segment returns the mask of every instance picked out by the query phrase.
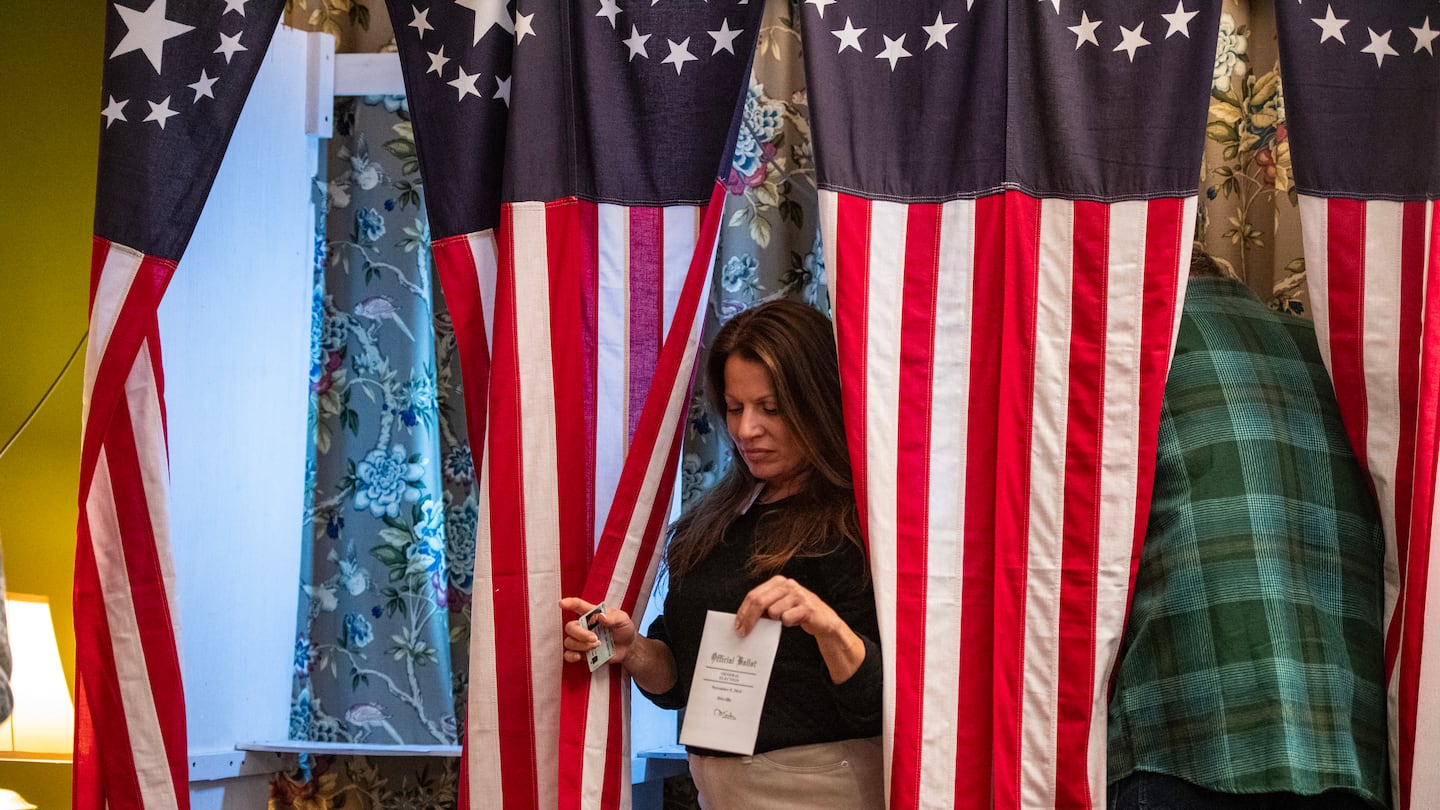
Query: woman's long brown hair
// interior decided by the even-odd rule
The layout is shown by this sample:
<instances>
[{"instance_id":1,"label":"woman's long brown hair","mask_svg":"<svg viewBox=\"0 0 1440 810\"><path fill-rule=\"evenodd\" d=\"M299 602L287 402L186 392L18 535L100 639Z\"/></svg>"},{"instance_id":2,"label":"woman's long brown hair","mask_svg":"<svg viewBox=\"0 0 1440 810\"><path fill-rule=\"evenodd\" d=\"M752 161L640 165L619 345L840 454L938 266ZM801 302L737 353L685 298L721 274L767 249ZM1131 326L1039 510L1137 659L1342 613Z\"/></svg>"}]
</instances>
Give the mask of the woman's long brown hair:
<instances>
[{"instance_id":1,"label":"woman's long brown hair","mask_svg":"<svg viewBox=\"0 0 1440 810\"><path fill-rule=\"evenodd\" d=\"M722 327L708 353L704 369L707 404L719 424L725 424L725 364L734 356L764 365L774 388L778 410L810 467L786 508L765 517L746 571L755 576L769 576L779 571L793 557L825 554L847 541L863 548L843 424L837 353L831 323L821 314L808 306L788 301L770 301L736 315ZM677 580L695 568L721 542L725 533L750 500L758 483L742 460L727 429L732 459L724 478L672 526L664 560L669 576Z\"/></svg>"}]
</instances>

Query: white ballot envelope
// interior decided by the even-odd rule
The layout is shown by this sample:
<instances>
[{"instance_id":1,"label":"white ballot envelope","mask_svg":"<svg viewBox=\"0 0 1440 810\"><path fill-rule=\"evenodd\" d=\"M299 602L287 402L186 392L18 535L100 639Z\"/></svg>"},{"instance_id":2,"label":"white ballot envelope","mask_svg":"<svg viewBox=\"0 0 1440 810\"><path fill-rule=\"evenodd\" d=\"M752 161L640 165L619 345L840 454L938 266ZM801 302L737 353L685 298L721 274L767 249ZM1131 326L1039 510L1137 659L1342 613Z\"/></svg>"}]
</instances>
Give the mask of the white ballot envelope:
<instances>
[{"instance_id":1,"label":"white ballot envelope","mask_svg":"<svg viewBox=\"0 0 1440 810\"><path fill-rule=\"evenodd\" d=\"M760 718L780 637L782 623L761 618L749 635L741 638L734 629L735 613L708 611L679 741L683 744L714 750L749 755L754 752Z\"/></svg>"}]
</instances>

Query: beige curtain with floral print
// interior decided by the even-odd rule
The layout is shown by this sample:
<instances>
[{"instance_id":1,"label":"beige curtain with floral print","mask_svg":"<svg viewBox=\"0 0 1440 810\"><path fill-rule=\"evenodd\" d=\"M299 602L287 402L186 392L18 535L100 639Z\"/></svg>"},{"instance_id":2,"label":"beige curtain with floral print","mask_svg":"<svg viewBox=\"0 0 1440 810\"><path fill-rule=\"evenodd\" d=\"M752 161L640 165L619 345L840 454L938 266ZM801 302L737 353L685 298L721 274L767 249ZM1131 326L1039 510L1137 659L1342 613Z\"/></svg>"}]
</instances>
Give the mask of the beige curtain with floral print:
<instances>
[{"instance_id":1,"label":"beige curtain with floral print","mask_svg":"<svg viewBox=\"0 0 1440 810\"><path fill-rule=\"evenodd\" d=\"M1296 194L1292 178L1278 55L1274 5L1268 0L1225 0L1218 39L1201 183L1196 239L1225 269L1248 284L1272 308L1309 316L1309 303Z\"/></svg>"}]
</instances>

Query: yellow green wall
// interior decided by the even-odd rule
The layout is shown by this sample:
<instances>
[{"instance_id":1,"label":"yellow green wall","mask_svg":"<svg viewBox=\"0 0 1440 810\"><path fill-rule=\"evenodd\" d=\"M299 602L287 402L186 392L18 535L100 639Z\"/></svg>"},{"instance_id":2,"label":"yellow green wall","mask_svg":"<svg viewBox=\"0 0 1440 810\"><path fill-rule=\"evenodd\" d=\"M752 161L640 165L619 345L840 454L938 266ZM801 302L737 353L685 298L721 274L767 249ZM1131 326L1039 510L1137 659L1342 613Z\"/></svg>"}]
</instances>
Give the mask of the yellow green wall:
<instances>
[{"instance_id":1,"label":"yellow green wall","mask_svg":"<svg viewBox=\"0 0 1440 810\"><path fill-rule=\"evenodd\" d=\"M98 138L105 13L103 2L57 3L52 0L6 0L0 10L0 152L4 175L0 182L0 340L0 443L9 437L55 377L86 327L88 272ZM74 658L73 623L70 600L75 538L82 356L25 433L0 461L0 534L8 590L48 595L54 613L65 672L73 688ZM69 765L0 763L0 787L15 789L44 810L71 806Z\"/></svg>"}]
</instances>

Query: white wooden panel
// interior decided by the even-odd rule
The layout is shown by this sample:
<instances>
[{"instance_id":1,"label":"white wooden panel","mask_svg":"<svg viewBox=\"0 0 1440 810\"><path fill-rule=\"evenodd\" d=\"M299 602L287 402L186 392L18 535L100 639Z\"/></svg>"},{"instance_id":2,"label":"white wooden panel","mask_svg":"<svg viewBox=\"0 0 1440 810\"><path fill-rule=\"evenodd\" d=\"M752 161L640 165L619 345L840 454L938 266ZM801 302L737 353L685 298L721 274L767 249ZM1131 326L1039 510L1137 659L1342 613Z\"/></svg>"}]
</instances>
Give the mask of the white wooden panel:
<instances>
[{"instance_id":1,"label":"white wooden panel","mask_svg":"<svg viewBox=\"0 0 1440 810\"><path fill-rule=\"evenodd\" d=\"M309 200L318 144L305 136L307 47L304 33L281 28L274 38L194 236L159 311L166 379L172 491L170 504L190 754L233 751L236 742L286 737L297 604L307 412L314 211ZM198 806L214 806L227 789L214 782L192 790ZM265 798L250 779L237 780L233 790Z\"/></svg>"},{"instance_id":2,"label":"white wooden panel","mask_svg":"<svg viewBox=\"0 0 1440 810\"><path fill-rule=\"evenodd\" d=\"M330 138L333 134L334 89L335 73L335 36L325 33L311 32L307 35L306 114L306 134L322 138Z\"/></svg>"},{"instance_id":3,"label":"white wooden panel","mask_svg":"<svg viewBox=\"0 0 1440 810\"><path fill-rule=\"evenodd\" d=\"M232 750L227 752L219 752L189 756L189 780L194 790L200 787L196 782L215 782L253 776L268 776L281 772L293 772L298 766L297 756L288 753L241 750Z\"/></svg>"},{"instance_id":4,"label":"white wooden panel","mask_svg":"<svg viewBox=\"0 0 1440 810\"><path fill-rule=\"evenodd\" d=\"M384 53L347 53L335 55L334 82L334 96L402 95L406 93L398 52Z\"/></svg>"}]
</instances>

